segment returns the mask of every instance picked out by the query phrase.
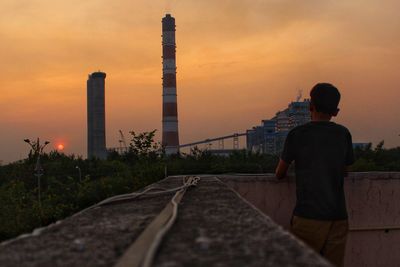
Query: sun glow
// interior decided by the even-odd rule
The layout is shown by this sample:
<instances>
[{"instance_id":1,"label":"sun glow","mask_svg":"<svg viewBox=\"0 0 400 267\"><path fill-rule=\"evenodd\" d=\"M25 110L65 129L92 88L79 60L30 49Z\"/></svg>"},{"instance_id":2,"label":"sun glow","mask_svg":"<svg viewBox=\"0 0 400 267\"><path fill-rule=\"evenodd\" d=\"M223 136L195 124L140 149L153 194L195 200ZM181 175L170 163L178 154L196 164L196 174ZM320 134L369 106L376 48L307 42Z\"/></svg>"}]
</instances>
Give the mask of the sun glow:
<instances>
[{"instance_id":1,"label":"sun glow","mask_svg":"<svg viewBox=\"0 0 400 267\"><path fill-rule=\"evenodd\" d=\"M64 149L64 145L62 144L58 144L57 147L57 149L61 151L62 150Z\"/></svg>"}]
</instances>

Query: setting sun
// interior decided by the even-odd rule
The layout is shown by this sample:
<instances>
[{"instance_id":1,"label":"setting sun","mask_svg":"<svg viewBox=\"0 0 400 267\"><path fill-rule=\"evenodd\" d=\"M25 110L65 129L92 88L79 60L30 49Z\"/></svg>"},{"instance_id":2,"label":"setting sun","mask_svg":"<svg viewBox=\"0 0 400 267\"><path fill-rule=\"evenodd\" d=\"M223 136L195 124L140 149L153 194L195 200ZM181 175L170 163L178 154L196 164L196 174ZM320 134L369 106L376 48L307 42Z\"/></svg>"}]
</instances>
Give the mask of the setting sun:
<instances>
[{"instance_id":1,"label":"setting sun","mask_svg":"<svg viewBox=\"0 0 400 267\"><path fill-rule=\"evenodd\" d=\"M58 150L63 150L64 149L64 145L62 144L58 144L57 147Z\"/></svg>"}]
</instances>

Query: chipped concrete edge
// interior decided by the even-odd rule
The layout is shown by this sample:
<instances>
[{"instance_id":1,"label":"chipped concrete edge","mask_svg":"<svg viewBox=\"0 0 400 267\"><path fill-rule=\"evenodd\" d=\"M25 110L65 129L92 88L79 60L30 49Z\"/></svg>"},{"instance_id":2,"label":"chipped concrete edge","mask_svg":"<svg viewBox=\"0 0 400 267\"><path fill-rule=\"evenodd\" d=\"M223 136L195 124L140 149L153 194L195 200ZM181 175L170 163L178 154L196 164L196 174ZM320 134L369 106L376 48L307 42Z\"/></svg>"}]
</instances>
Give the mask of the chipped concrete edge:
<instances>
[{"instance_id":1,"label":"chipped concrete edge","mask_svg":"<svg viewBox=\"0 0 400 267\"><path fill-rule=\"evenodd\" d=\"M295 181L295 173L289 173L288 176L283 179L277 179L274 173L269 173L249 174L241 173L226 173L222 174L216 174L221 177L222 182L226 179L230 180L234 177L236 181L243 182L266 181L276 183L286 183ZM345 180L350 181L369 179L370 180L385 180L400 179L400 172L388 171L370 171L368 172L349 172L345 179Z\"/></svg>"}]
</instances>

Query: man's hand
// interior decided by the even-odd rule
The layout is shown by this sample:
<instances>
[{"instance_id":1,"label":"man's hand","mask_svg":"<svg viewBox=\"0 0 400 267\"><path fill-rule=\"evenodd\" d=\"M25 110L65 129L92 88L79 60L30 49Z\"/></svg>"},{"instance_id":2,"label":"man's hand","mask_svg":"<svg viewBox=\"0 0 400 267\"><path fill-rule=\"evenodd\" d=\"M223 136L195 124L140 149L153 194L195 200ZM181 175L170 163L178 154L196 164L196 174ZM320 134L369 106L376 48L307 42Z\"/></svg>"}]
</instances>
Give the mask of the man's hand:
<instances>
[{"instance_id":1,"label":"man's hand","mask_svg":"<svg viewBox=\"0 0 400 267\"><path fill-rule=\"evenodd\" d=\"M276 172L275 172L277 179L282 179L286 177L287 171L290 165L281 159L280 160L276 169Z\"/></svg>"}]
</instances>

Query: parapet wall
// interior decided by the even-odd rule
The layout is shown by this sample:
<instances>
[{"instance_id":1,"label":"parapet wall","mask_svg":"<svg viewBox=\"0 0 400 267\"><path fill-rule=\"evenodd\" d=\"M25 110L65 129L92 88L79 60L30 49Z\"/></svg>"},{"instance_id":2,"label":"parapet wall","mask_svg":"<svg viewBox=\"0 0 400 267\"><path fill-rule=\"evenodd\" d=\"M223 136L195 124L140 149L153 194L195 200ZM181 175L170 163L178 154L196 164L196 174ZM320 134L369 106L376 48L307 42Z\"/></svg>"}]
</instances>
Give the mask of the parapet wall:
<instances>
[{"instance_id":1,"label":"parapet wall","mask_svg":"<svg viewBox=\"0 0 400 267\"><path fill-rule=\"evenodd\" d=\"M236 193L224 182L214 176L203 176L197 186L187 191L179 206L177 220L165 237L157 254L153 266L308 266L331 266L324 259L296 239ZM114 266L127 249L153 220L171 199L173 194L165 195L146 196L130 201L120 202L84 211L46 228L36 231L32 234L0 244L0 266ZM152 186L171 188L182 185L182 177L170 177ZM234 187L244 188L245 182L242 187L239 181L231 181L225 176L226 181ZM261 185L269 185L266 181L260 180Z\"/></svg>"},{"instance_id":2,"label":"parapet wall","mask_svg":"<svg viewBox=\"0 0 400 267\"><path fill-rule=\"evenodd\" d=\"M345 190L349 215L350 231L347 247L345 266L396 266L400 261L400 253L398 253L398 243L400 239L400 173L382 172L369 172L367 173L351 173L345 180ZM264 176L225 176L220 178L242 196L279 224L288 229L290 219L295 203L295 184L293 178L277 181L272 174Z\"/></svg>"}]
</instances>

